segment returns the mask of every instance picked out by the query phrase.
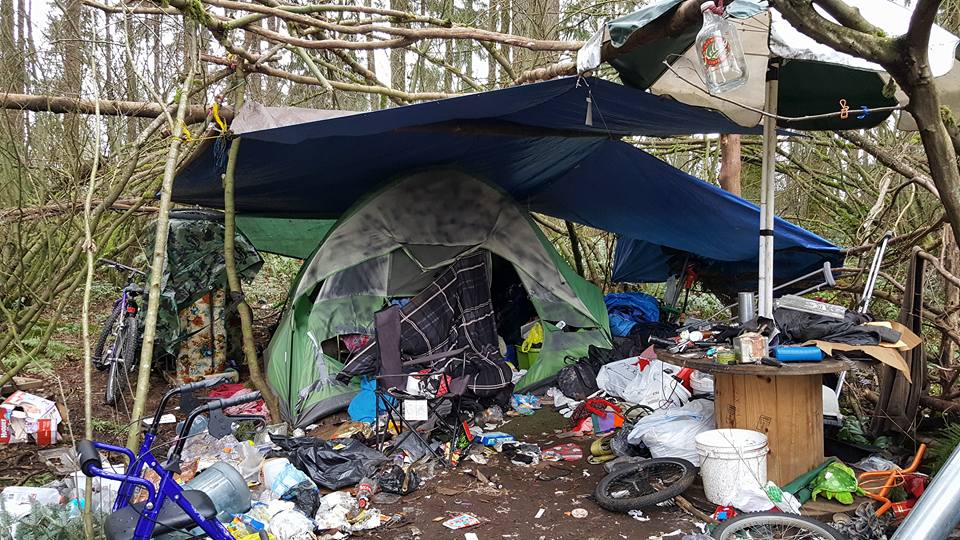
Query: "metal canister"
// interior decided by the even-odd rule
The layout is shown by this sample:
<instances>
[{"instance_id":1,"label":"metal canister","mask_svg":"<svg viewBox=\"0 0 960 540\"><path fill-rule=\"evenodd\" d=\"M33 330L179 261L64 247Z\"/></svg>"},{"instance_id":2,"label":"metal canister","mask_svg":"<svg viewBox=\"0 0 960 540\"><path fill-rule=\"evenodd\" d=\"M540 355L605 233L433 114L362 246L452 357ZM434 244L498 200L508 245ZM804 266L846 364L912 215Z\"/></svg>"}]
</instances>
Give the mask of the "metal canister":
<instances>
[{"instance_id":1,"label":"metal canister","mask_svg":"<svg viewBox=\"0 0 960 540\"><path fill-rule=\"evenodd\" d=\"M741 324L743 324L751 320L755 317L754 308L754 292L738 292L738 319Z\"/></svg>"}]
</instances>

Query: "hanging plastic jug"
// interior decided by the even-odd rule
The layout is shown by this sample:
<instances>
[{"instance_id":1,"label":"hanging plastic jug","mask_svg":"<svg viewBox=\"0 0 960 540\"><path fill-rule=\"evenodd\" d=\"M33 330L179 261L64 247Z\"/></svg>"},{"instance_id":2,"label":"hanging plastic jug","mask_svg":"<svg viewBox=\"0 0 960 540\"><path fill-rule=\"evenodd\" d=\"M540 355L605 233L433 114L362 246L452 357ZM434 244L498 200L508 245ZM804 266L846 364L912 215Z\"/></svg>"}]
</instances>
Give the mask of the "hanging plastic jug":
<instances>
[{"instance_id":1,"label":"hanging plastic jug","mask_svg":"<svg viewBox=\"0 0 960 540\"><path fill-rule=\"evenodd\" d=\"M700 71L708 90L712 94L719 94L733 90L745 84L748 78L745 58L736 28L719 14L716 5L712 0L700 4L704 20L702 28L697 36L695 44L700 61Z\"/></svg>"}]
</instances>

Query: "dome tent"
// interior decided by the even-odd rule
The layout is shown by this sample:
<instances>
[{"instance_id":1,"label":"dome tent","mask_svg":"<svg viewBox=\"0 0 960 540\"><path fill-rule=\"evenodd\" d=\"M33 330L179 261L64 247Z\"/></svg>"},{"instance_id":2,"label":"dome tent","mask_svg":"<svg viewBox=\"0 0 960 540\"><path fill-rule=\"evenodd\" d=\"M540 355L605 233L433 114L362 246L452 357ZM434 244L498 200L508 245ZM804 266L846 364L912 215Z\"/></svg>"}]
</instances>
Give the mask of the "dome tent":
<instances>
[{"instance_id":1,"label":"dome tent","mask_svg":"<svg viewBox=\"0 0 960 540\"><path fill-rule=\"evenodd\" d=\"M279 396L285 419L300 427L345 407L358 389L357 384L341 385L333 380L344 364L327 345L341 335L373 334L374 314L392 299L415 296L457 258L482 250L508 264L498 265L515 273L545 328L541 353L517 387L522 388L549 381L564 364L566 356L584 357L589 344L610 348L609 325L600 289L574 273L545 237L527 212L495 186L457 171L433 170L402 177L358 203L336 223L304 265L292 289L291 300L266 351L268 381Z\"/></svg>"}]
</instances>

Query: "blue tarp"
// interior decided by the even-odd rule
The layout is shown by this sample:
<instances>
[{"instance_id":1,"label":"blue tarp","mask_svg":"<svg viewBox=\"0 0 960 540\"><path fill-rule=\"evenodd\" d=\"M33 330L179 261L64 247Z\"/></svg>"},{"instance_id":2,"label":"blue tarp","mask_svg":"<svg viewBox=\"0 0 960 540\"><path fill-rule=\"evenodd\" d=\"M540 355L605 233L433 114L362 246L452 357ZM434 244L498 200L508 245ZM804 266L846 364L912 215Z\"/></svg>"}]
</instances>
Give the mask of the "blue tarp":
<instances>
[{"instance_id":1,"label":"blue tarp","mask_svg":"<svg viewBox=\"0 0 960 540\"><path fill-rule=\"evenodd\" d=\"M660 317L659 303L656 298L642 292L627 292L623 293L609 293L604 298L610 322L611 333L615 336L627 336L636 324L642 322L658 322Z\"/></svg>"},{"instance_id":2,"label":"blue tarp","mask_svg":"<svg viewBox=\"0 0 960 540\"><path fill-rule=\"evenodd\" d=\"M757 207L687 174L619 139L628 135L666 136L694 133L750 133L721 115L595 78L567 78L386 110L244 133L236 170L236 206L239 213L279 217L336 218L362 198L399 175L426 168L458 168L499 186L530 210L615 232L625 238L642 239L651 249L632 250L643 255L643 281L661 281L669 275L671 250L686 251L712 260L737 261L756 256L759 215ZM177 174L172 198L180 203L222 208L221 172L225 162L222 145L211 145ZM776 257L777 276L798 275L825 260L843 260L836 247L815 235L779 220L776 249L799 249L798 260ZM587 123L590 102L592 125ZM628 271L620 277L638 275Z\"/></svg>"}]
</instances>

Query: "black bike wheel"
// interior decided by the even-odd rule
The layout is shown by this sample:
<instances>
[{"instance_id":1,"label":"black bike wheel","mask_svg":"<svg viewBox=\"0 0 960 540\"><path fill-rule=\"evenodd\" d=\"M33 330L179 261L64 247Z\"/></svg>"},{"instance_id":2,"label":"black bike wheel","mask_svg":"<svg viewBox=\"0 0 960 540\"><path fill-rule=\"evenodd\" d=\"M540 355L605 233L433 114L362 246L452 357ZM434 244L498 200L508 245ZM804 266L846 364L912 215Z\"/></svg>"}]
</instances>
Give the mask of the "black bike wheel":
<instances>
[{"instance_id":1,"label":"black bike wheel","mask_svg":"<svg viewBox=\"0 0 960 540\"><path fill-rule=\"evenodd\" d=\"M136 318L127 316L120 336L117 340L117 344L114 348L112 357L108 359L109 368L105 390L105 402L109 405L116 406L119 399L125 391L130 394L131 388L129 374L137 364L137 333Z\"/></svg>"},{"instance_id":2,"label":"black bike wheel","mask_svg":"<svg viewBox=\"0 0 960 540\"><path fill-rule=\"evenodd\" d=\"M92 358L93 365L100 371L106 370L109 364L104 357L104 352L110 350L107 346L108 341L114 334L114 328L120 313L120 306L114 306L113 310L104 324L96 344Z\"/></svg>"},{"instance_id":3,"label":"black bike wheel","mask_svg":"<svg viewBox=\"0 0 960 540\"><path fill-rule=\"evenodd\" d=\"M759 512L742 514L724 522L713 531L712 536L718 540L849 540L846 536L827 525L811 518L778 512Z\"/></svg>"},{"instance_id":4,"label":"black bike wheel","mask_svg":"<svg viewBox=\"0 0 960 540\"><path fill-rule=\"evenodd\" d=\"M107 405L115 406L117 401L119 377L122 377L123 366L119 365L123 362L119 358L114 360L109 360L109 366L107 374L107 378L104 397Z\"/></svg>"},{"instance_id":5,"label":"black bike wheel","mask_svg":"<svg viewBox=\"0 0 960 540\"><path fill-rule=\"evenodd\" d=\"M623 512L655 505L672 499L687 490L696 478L696 467L689 461L677 458L658 458L643 461L633 465L615 468L611 473L602 479L595 491L595 500L602 507L613 512Z\"/></svg>"}]
</instances>

